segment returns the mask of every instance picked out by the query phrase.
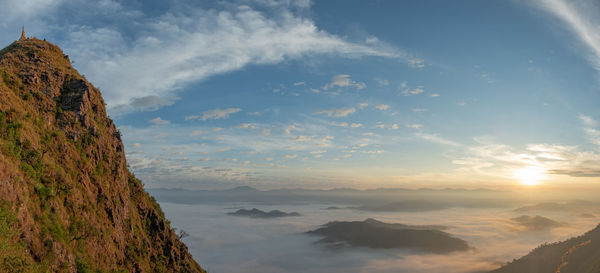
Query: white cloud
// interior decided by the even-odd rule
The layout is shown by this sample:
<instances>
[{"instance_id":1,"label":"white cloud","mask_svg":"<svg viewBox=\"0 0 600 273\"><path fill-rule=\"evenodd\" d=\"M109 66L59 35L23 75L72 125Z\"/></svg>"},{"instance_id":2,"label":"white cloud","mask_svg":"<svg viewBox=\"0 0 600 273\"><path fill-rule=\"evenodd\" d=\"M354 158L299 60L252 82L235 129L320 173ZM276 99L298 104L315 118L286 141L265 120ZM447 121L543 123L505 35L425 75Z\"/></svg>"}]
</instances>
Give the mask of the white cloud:
<instances>
[{"instance_id":1,"label":"white cloud","mask_svg":"<svg viewBox=\"0 0 600 273\"><path fill-rule=\"evenodd\" d=\"M132 146L136 148L141 148L142 146L142 144L140 143L134 143Z\"/></svg>"},{"instance_id":2,"label":"white cloud","mask_svg":"<svg viewBox=\"0 0 600 273\"><path fill-rule=\"evenodd\" d=\"M335 75L332 79L330 83L324 86L323 87L324 90L327 90L338 87L342 88L345 87L349 87L354 88L358 90L364 89L366 86L366 84L361 82L357 82L351 79L350 75L342 74L338 74L340 75Z\"/></svg>"},{"instance_id":3,"label":"white cloud","mask_svg":"<svg viewBox=\"0 0 600 273\"><path fill-rule=\"evenodd\" d=\"M578 117L583 123L585 126L590 127L596 127L598 123L597 122L597 121L592 118L592 117L581 114L579 114Z\"/></svg>"},{"instance_id":4,"label":"white cloud","mask_svg":"<svg viewBox=\"0 0 600 273\"><path fill-rule=\"evenodd\" d=\"M294 81L293 86L302 86L306 85L306 83L302 81L303 82L295 82Z\"/></svg>"},{"instance_id":5,"label":"white cloud","mask_svg":"<svg viewBox=\"0 0 600 273\"><path fill-rule=\"evenodd\" d=\"M600 29L600 19L598 19L597 12L600 7L600 4L596 1L576 1L554 0L535 0L537 6L549 12L564 22L569 29L574 32L577 37L589 49L588 60L595 69L600 71L600 36L597 29Z\"/></svg>"},{"instance_id":6,"label":"white cloud","mask_svg":"<svg viewBox=\"0 0 600 273\"><path fill-rule=\"evenodd\" d=\"M430 97L434 97L435 99L435 97L439 97L441 96L437 93L434 93L429 95Z\"/></svg>"},{"instance_id":7,"label":"white cloud","mask_svg":"<svg viewBox=\"0 0 600 273\"><path fill-rule=\"evenodd\" d=\"M359 108L359 109L363 110L365 108L370 104L366 103L360 103L358 104Z\"/></svg>"},{"instance_id":8,"label":"white cloud","mask_svg":"<svg viewBox=\"0 0 600 273\"><path fill-rule=\"evenodd\" d=\"M296 155L286 155L282 158L287 159L294 159L298 156Z\"/></svg>"},{"instance_id":9,"label":"white cloud","mask_svg":"<svg viewBox=\"0 0 600 273\"><path fill-rule=\"evenodd\" d=\"M347 127L350 125L346 122L332 122L329 124L335 125L333 126Z\"/></svg>"},{"instance_id":10,"label":"white cloud","mask_svg":"<svg viewBox=\"0 0 600 273\"><path fill-rule=\"evenodd\" d=\"M407 128L418 129L422 128L424 126L421 124L407 124L406 126Z\"/></svg>"},{"instance_id":11,"label":"white cloud","mask_svg":"<svg viewBox=\"0 0 600 273\"><path fill-rule=\"evenodd\" d=\"M121 106L131 105L135 98L156 97L167 99L173 97L176 91L189 84L216 75L240 69L250 64L274 64L291 59L300 59L307 56L324 54L342 57L377 56L388 58L406 58L406 54L379 41L372 43L354 43L320 29L310 18L302 17L303 12L285 5L266 5L267 8L254 9L251 5L223 5L218 9L206 10L190 5L187 14L168 12L154 16L140 11L123 8L117 4L108 6L95 5L97 15L103 15L102 22L95 17L81 18L76 16L93 16L88 13L70 14L73 24L64 26L66 51L85 75L101 89L110 109L133 110ZM57 7L51 10L60 10L60 2L46 1L33 1L40 4L29 5L20 3L10 10L12 14L19 10L27 13L35 8L43 10L49 6ZM364 88L364 83L355 82L343 75L338 75L330 87L349 86L358 89ZM128 19L127 31L116 24L104 23L124 19ZM82 25L89 21L97 21L99 26ZM161 102L153 107L158 107L166 102Z\"/></svg>"},{"instance_id":12,"label":"white cloud","mask_svg":"<svg viewBox=\"0 0 600 273\"><path fill-rule=\"evenodd\" d=\"M377 108L375 109L382 110L386 110L390 108L390 105L382 104L374 106Z\"/></svg>"},{"instance_id":13,"label":"white cloud","mask_svg":"<svg viewBox=\"0 0 600 273\"><path fill-rule=\"evenodd\" d=\"M442 137L438 134L418 133L415 135L417 136L424 140L439 144L457 147L462 145L459 143L446 139Z\"/></svg>"},{"instance_id":14,"label":"white cloud","mask_svg":"<svg viewBox=\"0 0 600 273\"><path fill-rule=\"evenodd\" d=\"M421 68L425 67L425 63L423 59L412 58L408 60L409 67L410 66L416 68Z\"/></svg>"},{"instance_id":15,"label":"white cloud","mask_svg":"<svg viewBox=\"0 0 600 273\"><path fill-rule=\"evenodd\" d=\"M352 123L351 126L353 128L359 128L364 126L360 123Z\"/></svg>"},{"instance_id":16,"label":"white cloud","mask_svg":"<svg viewBox=\"0 0 600 273\"><path fill-rule=\"evenodd\" d=\"M399 129L399 126L397 124L393 124L390 128L391 130L395 130Z\"/></svg>"},{"instance_id":17,"label":"white cloud","mask_svg":"<svg viewBox=\"0 0 600 273\"><path fill-rule=\"evenodd\" d=\"M389 85L389 81L385 79L377 78L375 78L375 82L376 81L378 86L382 87L383 86L387 86Z\"/></svg>"},{"instance_id":18,"label":"white cloud","mask_svg":"<svg viewBox=\"0 0 600 273\"><path fill-rule=\"evenodd\" d=\"M216 119L214 120L228 118L230 115L241 111L241 109L239 108L230 108L222 109L218 108L213 110L204 111L201 116L196 115L186 116L185 119L186 120L200 119L204 121L210 119Z\"/></svg>"},{"instance_id":19,"label":"white cloud","mask_svg":"<svg viewBox=\"0 0 600 273\"><path fill-rule=\"evenodd\" d=\"M401 92L401 93L403 96L407 96L418 95L424 92L424 90L422 86L420 86L414 89L406 89Z\"/></svg>"},{"instance_id":20,"label":"white cloud","mask_svg":"<svg viewBox=\"0 0 600 273\"><path fill-rule=\"evenodd\" d=\"M330 117L345 117L351 114L356 112L356 109L353 107L349 108L342 108L323 110L319 110L314 113L319 114L325 114Z\"/></svg>"},{"instance_id":21,"label":"white cloud","mask_svg":"<svg viewBox=\"0 0 600 273\"><path fill-rule=\"evenodd\" d=\"M581 114L578 116L582 123L583 123L584 127L583 129L590 143L600 146L600 131L595 127L598 125L597 121L592 118L592 117Z\"/></svg>"},{"instance_id":22,"label":"white cloud","mask_svg":"<svg viewBox=\"0 0 600 273\"><path fill-rule=\"evenodd\" d=\"M256 126L250 123L243 123L238 125L234 128L245 129L251 129L253 130L257 128Z\"/></svg>"},{"instance_id":23,"label":"white cloud","mask_svg":"<svg viewBox=\"0 0 600 273\"><path fill-rule=\"evenodd\" d=\"M156 125L166 125L170 124L170 122L169 120L165 120L160 117L156 117L158 118L151 119L149 122Z\"/></svg>"}]
</instances>

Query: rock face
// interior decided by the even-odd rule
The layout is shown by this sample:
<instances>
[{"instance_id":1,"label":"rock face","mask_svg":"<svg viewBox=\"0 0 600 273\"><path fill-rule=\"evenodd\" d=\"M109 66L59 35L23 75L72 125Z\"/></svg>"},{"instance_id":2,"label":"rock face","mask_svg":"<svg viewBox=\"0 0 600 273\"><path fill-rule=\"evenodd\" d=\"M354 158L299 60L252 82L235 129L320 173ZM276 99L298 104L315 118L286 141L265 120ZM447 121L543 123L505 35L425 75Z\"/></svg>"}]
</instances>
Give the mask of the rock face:
<instances>
[{"instance_id":1,"label":"rock face","mask_svg":"<svg viewBox=\"0 0 600 273\"><path fill-rule=\"evenodd\" d=\"M69 59L56 45L32 38L17 41L0 51L0 272L205 272L192 258L186 247L173 231L156 201L143 190L142 184L128 170L120 135L112 120L107 117L104 102L99 91L73 68Z\"/></svg>"}]
</instances>

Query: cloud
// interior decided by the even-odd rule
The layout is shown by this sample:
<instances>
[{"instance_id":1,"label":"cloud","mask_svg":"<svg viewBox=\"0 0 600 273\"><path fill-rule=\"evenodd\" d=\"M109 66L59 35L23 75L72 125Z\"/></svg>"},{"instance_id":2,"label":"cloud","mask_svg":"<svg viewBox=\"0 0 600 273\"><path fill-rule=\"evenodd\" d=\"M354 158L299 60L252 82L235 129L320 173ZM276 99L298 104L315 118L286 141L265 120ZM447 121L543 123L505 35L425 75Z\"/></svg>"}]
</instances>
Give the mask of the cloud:
<instances>
[{"instance_id":1,"label":"cloud","mask_svg":"<svg viewBox=\"0 0 600 273\"><path fill-rule=\"evenodd\" d=\"M375 108L379 110L386 110L390 108L390 105L382 104L378 105L376 105Z\"/></svg>"},{"instance_id":2,"label":"cloud","mask_svg":"<svg viewBox=\"0 0 600 273\"><path fill-rule=\"evenodd\" d=\"M567 175L573 177L598 177L600 174L600 154L588 151L579 151L577 146L572 146L553 144L528 144L525 149L519 149L506 144L498 143L486 138L479 137L474 139L478 144L467 148L466 155L452 161L455 164L467 166L467 169L480 174L489 175L507 178L515 179L515 170L530 167L534 167L538 169L546 170L545 175Z\"/></svg>"},{"instance_id":3,"label":"cloud","mask_svg":"<svg viewBox=\"0 0 600 273\"><path fill-rule=\"evenodd\" d=\"M200 130L196 130L192 131L189 135L192 136L197 136L202 134L203 132Z\"/></svg>"},{"instance_id":4,"label":"cloud","mask_svg":"<svg viewBox=\"0 0 600 273\"><path fill-rule=\"evenodd\" d=\"M594 128L598 125L597 121L592 118L592 117L581 114L578 117L581 121L583 123L584 127L583 129L586 135L589 142L600 147L600 131L596 128Z\"/></svg>"},{"instance_id":5,"label":"cloud","mask_svg":"<svg viewBox=\"0 0 600 273\"><path fill-rule=\"evenodd\" d=\"M141 148L142 146L142 144L140 143L134 143L132 146L136 148Z\"/></svg>"},{"instance_id":6,"label":"cloud","mask_svg":"<svg viewBox=\"0 0 600 273\"><path fill-rule=\"evenodd\" d=\"M162 107L166 106L170 106L174 104L174 100L178 98L172 98L168 99L157 96L144 96L146 97L132 98L130 105L131 106L141 111L153 111L157 110ZM114 111L119 112L123 112L127 111L126 106L122 106L121 108L115 108Z\"/></svg>"},{"instance_id":7,"label":"cloud","mask_svg":"<svg viewBox=\"0 0 600 273\"><path fill-rule=\"evenodd\" d=\"M370 104L366 103L360 103L358 104L359 108L359 109L363 110L365 108Z\"/></svg>"},{"instance_id":8,"label":"cloud","mask_svg":"<svg viewBox=\"0 0 600 273\"><path fill-rule=\"evenodd\" d=\"M254 125L250 123L243 123L241 124L240 124L236 126L235 127L235 128L244 129L250 129L255 130L257 127Z\"/></svg>"},{"instance_id":9,"label":"cloud","mask_svg":"<svg viewBox=\"0 0 600 273\"><path fill-rule=\"evenodd\" d=\"M462 144L443 138L438 134L418 133L415 135L422 139L435 143L445 145L457 147L462 146Z\"/></svg>"},{"instance_id":10,"label":"cloud","mask_svg":"<svg viewBox=\"0 0 600 273\"><path fill-rule=\"evenodd\" d=\"M408 60L409 67L410 66L416 68L421 68L425 67L425 64L423 59L412 58Z\"/></svg>"},{"instance_id":11,"label":"cloud","mask_svg":"<svg viewBox=\"0 0 600 273\"><path fill-rule=\"evenodd\" d=\"M306 85L306 83L302 81L303 82L295 82L294 81L293 86L302 86Z\"/></svg>"},{"instance_id":12,"label":"cloud","mask_svg":"<svg viewBox=\"0 0 600 273\"><path fill-rule=\"evenodd\" d=\"M330 124L334 125L335 126L343 127L347 127L350 125L346 122L331 122Z\"/></svg>"},{"instance_id":13,"label":"cloud","mask_svg":"<svg viewBox=\"0 0 600 273\"><path fill-rule=\"evenodd\" d=\"M204 121L211 119L215 120L228 118L230 115L241 111L241 109L239 108L228 108L224 109L216 108L218 109L204 111L201 116L195 115L187 116L186 115L185 120L189 120L200 119Z\"/></svg>"},{"instance_id":14,"label":"cloud","mask_svg":"<svg viewBox=\"0 0 600 273\"><path fill-rule=\"evenodd\" d=\"M577 37L588 49L588 53L587 58L590 63L596 70L600 71L600 35L598 35L598 29L600 29L600 20L597 16L597 12L600 7L597 1L576 1L554 0L536 0L534 3L540 8L550 13L562 21L568 29L572 31Z\"/></svg>"},{"instance_id":15,"label":"cloud","mask_svg":"<svg viewBox=\"0 0 600 273\"><path fill-rule=\"evenodd\" d=\"M361 82L357 82L351 79L350 80L350 75L343 74L339 74L334 76L329 84L323 86L323 90L328 90L337 87L341 88L346 87L355 88L353 89L360 90L366 88L366 84Z\"/></svg>"},{"instance_id":16,"label":"cloud","mask_svg":"<svg viewBox=\"0 0 600 273\"><path fill-rule=\"evenodd\" d=\"M282 158L287 159L294 159L298 156L296 155L286 155Z\"/></svg>"},{"instance_id":17,"label":"cloud","mask_svg":"<svg viewBox=\"0 0 600 273\"><path fill-rule=\"evenodd\" d=\"M0 15L1 37L8 37L8 33L14 32L14 38L18 37L20 25L25 22L32 35L44 35L63 47L82 73L101 90L111 113L152 109L168 105L160 101L152 103L136 101L136 98L157 97L172 102L178 91L195 82L201 81L213 76L241 69L252 64L275 64L289 60L300 60L308 57L325 55L346 58L354 58L364 56L377 56L385 58L407 59L407 54L377 39L368 41L351 41L323 30L309 17L310 1L241 0L223 1L211 6L187 1L185 5L174 2L165 2L157 10L155 5L138 5L135 1L91 0L66 1L62 0L30 0L24 1L8 0L1 3ZM13 37L0 39L6 43L12 41Z\"/></svg>"},{"instance_id":18,"label":"cloud","mask_svg":"<svg viewBox=\"0 0 600 273\"><path fill-rule=\"evenodd\" d=\"M403 96L407 96L418 95L424 92L424 90L422 86L420 86L416 88L411 90L412 89L406 89L401 92L401 93Z\"/></svg>"},{"instance_id":19,"label":"cloud","mask_svg":"<svg viewBox=\"0 0 600 273\"><path fill-rule=\"evenodd\" d=\"M353 128L359 128L364 126L360 123L352 123L350 126Z\"/></svg>"},{"instance_id":20,"label":"cloud","mask_svg":"<svg viewBox=\"0 0 600 273\"><path fill-rule=\"evenodd\" d=\"M377 78L375 78L375 82L376 81L378 86L382 87L383 86L387 86L389 85L389 81L385 79Z\"/></svg>"},{"instance_id":21,"label":"cloud","mask_svg":"<svg viewBox=\"0 0 600 273\"><path fill-rule=\"evenodd\" d=\"M319 110L314 113L319 114L325 114L330 117L345 117L351 114L356 112L356 109L353 107L349 108L342 108L323 110Z\"/></svg>"},{"instance_id":22,"label":"cloud","mask_svg":"<svg viewBox=\"0 0 600 273\"><path fill-rule=\"evenodd\" d=\"M170 124L170 121L168 120L164 120L160 117L156 117L158 118L151 119L149 122L156 125L166 125Z\"/></svg>"},{"instance_id":23,"label":"cloud","mask_svg":"<svg viewBox=\"0 0 600 273\"><path fill-rule=\"evenodd\" d=\"M424 126L421 124L407 124L406 127L409 128L416 129L420 129Z\"/></svg>"}]
</instances>

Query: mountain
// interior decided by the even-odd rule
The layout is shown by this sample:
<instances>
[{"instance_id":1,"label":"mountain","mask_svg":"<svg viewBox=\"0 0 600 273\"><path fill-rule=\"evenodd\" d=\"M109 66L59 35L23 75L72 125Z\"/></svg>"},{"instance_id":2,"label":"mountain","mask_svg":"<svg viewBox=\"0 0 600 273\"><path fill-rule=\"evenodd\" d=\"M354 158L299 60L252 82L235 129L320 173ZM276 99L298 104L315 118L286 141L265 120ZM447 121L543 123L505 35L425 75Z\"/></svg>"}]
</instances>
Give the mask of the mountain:
<instances>
[{"instance_id":1,"label":"mountain","mask_svg":"<svg viewBox=\"0 0 600 273\"><path fill-rule=\"evenodd\" d=\"M596 273L600 272L600 225L581 236L573 238L560 242L542 245L532 251L524 257L515 260L496 270L489 273L520 273L524 272L531 273Z\"/></svg>"},{"instance_id":2,"label":"mountain","mask_svg":"<svg viewBox=\"0 0 600 273\"><path fill-rule=\"evenodd\" d=\"M308 234L325 237L317 242L337 246L350 245L348 246L389 249L394 248L407 249L430 253L448 253L456 251L465 251L471 249L466 241L456 238L449 234L440 230L445 227L439 226L415 226L400 224L391 224L378 221L374 219L367 219L363 221L357 221L341 222L339 221L331 222L318 229L308 232Z\"/></svg>"},{"instance_id":3,"label":"mountain","mask_svg":"<svg viewBox=\"0 0 600 273\"><path fill-rule=\"evenodd\" d=\"M158 204L143 188L142 184L128 169L120 133L107 115L101 93L71 66L69 58L56 46L46 41L23 38L0 51L0 272L205 272L194 260L173 230Z\"/></svg>"},{"instance_id":4,"label":"mountain","mask_svg":"<svg viewBox=\"0 0 600 273\"><path fill-rule=\"evenodd\" d=\"M263 211L255 208L254 208L250 210L246 209L240 209L235 212L226 213L229 215L238 216L242 216L254 218L276 218L292 216L300 216L300 214L296 212L287 213L279 210L272 210L268 212Z\"/></svg>"},{"instance_id":5,"label":"mountain","mask_svg":"<svg viewBox=\"0 0 600 273\"><path fill-rule=\"evenodd\" d=\"M537 231L563 226L563 224L554 220L538 215L534 216L524 215L510 219L518 227L524 230Z\"/></svg>"}]
</instances>

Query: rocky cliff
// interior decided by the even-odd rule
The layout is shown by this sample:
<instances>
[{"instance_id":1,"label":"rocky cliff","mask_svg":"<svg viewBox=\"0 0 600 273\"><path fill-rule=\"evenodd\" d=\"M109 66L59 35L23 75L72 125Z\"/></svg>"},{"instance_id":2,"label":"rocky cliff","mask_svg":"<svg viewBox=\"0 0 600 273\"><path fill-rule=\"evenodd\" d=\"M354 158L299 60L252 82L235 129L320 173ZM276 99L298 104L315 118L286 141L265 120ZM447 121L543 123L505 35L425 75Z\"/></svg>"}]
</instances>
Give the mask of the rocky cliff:
<instances>
[{"instance_id":1,"label":"rocky cliff","mask_svg":"<svg viewBox=\"0 0 600 273\"><path fill-rule=\"evenodd\" d=\"M112 120L108 118L100 91L90 83L72 67L69 58L56 45L36 39L21 39L0 51L0 272L205 272L192 258L186 247L172 229L156 201L145 192L140 181L128 170L121 137Z\"/></svg>"}]
</instances>

